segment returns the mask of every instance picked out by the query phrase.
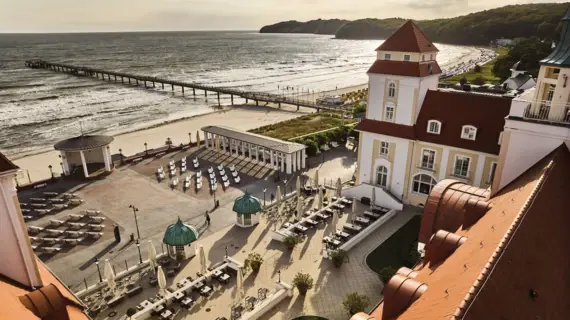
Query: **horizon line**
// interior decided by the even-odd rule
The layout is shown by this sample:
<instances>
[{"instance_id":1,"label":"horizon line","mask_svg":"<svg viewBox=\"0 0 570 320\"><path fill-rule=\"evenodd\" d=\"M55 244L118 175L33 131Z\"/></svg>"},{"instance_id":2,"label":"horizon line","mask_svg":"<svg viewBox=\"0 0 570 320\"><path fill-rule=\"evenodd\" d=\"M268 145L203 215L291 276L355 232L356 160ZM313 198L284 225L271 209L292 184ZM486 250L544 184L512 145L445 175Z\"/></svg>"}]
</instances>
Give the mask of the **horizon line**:
<instances>
[{"instance_id":1,"label":"horizon line","mask_svg":"<svg viewBox=\"0 0 570 320\"><path fill-rule=\"evenodd\" d=\"M214 29L192 30L184 30L137 30L136 31L130 30L106 31L49 31L45 32L39 31L34 32L30 31L24 31L6 32L0 31L0 35L6 35L29 34L90 34L113 33L158 33L181 32L254 32L258 33L260 29L254 30L256 29Z\"/></svg>"}]
</instances>

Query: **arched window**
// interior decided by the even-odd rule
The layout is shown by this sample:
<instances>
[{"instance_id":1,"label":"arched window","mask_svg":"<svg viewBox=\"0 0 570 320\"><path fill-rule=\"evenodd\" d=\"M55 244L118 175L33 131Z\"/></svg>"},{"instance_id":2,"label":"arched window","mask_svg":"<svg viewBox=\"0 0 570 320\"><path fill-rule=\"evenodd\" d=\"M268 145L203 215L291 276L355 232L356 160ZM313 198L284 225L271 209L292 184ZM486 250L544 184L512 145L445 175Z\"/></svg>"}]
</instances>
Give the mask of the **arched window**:
<instances>
[{"instance_id":1,"label":"arched window","mask_svg":"<svg viewBox=\"0 0 570 320\"><path fill-rule=\"evenodd\" d=\"M441 128L441 122L437 120L430 120L428 121L428 125L427 132L429 133L436 134L440 134Z\"/></svg>"},{"instance_id":2,"label":"arched window","mask_svg":"<svg viewBox=\"0 0 570 320\"><path fill-rule=\"evenodd\" d=\"M413 177L413 184L412 188L413 192L426 195L429 195L432 189L437 183L437 182L434 178L429 175L425 174L419 174Z\"/></svg>"},{"instance_id":3,"label":"arched window","mask_svg":"<svg viewBox=\"0 0 570 320\"><path fill-rule=\"evenodd\" d=\"M396 86L394 82L392 82L389 84L388 93L388 97L390 98L394 98L395 96L396 90Z\"/></svg>"},{"instance_id":4,"label":"arched window","mask_svg":"<svg viewBox=\"0 0 570 320\"><path fill-rule=\"evenodd\" d=\"M376 184L382 187L386 187L387 186L388 170L385 166L379 166L377 169Z\"/></svg>"},{"instance_id":5,"label":"arched window","mask_svg":"<svg viewBox=\"0 0 570 320\"><path fill-rule=\"evenodd\" d=\"M475 140L476 138L477 128L473 126L469 125L466 125L462 127L462 129L461 138L471 140Z\"/></svg>"}]
</instances>

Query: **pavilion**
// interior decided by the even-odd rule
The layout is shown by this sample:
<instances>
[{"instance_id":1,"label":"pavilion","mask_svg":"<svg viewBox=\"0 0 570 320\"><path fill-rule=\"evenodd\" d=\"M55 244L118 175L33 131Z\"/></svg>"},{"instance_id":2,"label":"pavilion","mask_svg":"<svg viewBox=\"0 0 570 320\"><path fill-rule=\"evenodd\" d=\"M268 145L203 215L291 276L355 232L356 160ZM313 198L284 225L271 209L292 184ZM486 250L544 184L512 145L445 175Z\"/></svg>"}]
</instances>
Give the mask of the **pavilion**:
<instances>
[{"instance_id":1,"label":"pavilion","mask_svg":"<svg viewBox=\"0 0 570 320\"><path fill-rule=\"evenodd\" d=\"M112 171L113 165L110 149L110 144L115 138L103 135L81 135L73 138L60 141L54 145L54 149L60 151L64 175L69 175L73 174L76 168L82 167L84 178L89 177L89 172L93 173L102 169L106 172Z\"/></svg>"},{"instance_id":2,"label":"pavilion","mask_svg":"<svg viewBox=\"0 0 570 320\"><path fill-rule=\"evenodd\" d=\"M259 218L258 213L262 211L261 203L258 199L250 195L246 192L244 195L239 197L234 201L233 210L236 214L236 225L240 227L250 227L255 225L259 223Z\"/></svg>"},{"instance_id":3,"label":"pavilion","mask_svg":"<svg viewBox=\"0 0 570 320\"><path fill-rule=\"evenodd\" d=\"M179 255L183 255L186 259L195 256L195 248L193 244L199 237L199 233L195 227L191 225L183 223L179 217L178 220L175 224L170 225L165 232L163 239L163 243L167 245L167 252L169 256L176 259Z\"/></svg>"},{"instance_id":4,"label":"pavilion","mask_svg":"<svg viewBox=\"0 0 570 320\"><path fill-rule=\"evenodd\" d=\"M305 152L306 146L302 144L285 141L223 126L207 126L200 129L204 132L204 136L206 148L233 155L246 157L253 161L261 162L266 165L273 168L279 168L280 171L289 174L305 168Z\"/></svg>"}]
</instances>

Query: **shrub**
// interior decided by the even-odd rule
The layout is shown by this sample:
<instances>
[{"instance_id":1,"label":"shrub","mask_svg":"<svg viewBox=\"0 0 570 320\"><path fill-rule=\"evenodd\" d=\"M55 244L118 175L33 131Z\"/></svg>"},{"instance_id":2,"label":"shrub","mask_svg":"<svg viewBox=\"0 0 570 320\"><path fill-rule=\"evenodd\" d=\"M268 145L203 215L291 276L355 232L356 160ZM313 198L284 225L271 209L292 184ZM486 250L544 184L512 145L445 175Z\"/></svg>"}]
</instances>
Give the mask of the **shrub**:
<instances>
[{"instance_id":1,"label":"shrub","mask_svg":"<svg viewBox=\"0 0 570 320\"><path fill-rule=\"evenodd\" d=\"M326 131L326 136L329 143L332 142L337 141L336 136L336 130L331 130L327 132Z\"/></svg>"},{"instance_id":2,"label":"shrub","mask_svg":"<svg viewBox=\"0 0 570 320\"><path fill-rule=\"evenodd\" d=\"M468 81L466 77L462 77L459 82L461 86L465 86L463 85L467 84Z\"/></svg>"},{"instance_id":3,"label":"shrub","mask_svg":"<svg viewBox=\"0 0 570 320\"><path fill-rule=\"evenodd\" d=\"M316 142L312 140L305 140L305 143L304 143L307 148L306 150L307 156L313 156L317 155L318 150L318 146Z\"/></svg>"},{"instance_id":4,"label":"shrub","mask_svg":"<svg viewBox=\"0 0 570 320\"><path fill-rule=\"evenodd\" d=\"M297 244L299 242L297 237L293 236L289 236L284 239L284 242L288 249L292 250Z\"/></svg>"},{"instance_id":5,"label":"shrub","mask_svg":"<svg viewBox=\"0 0 570 320\"><path fill-rule=\"evenodd\" d=\"M131 307L127 309L126 314L129 318L136 314L137 313L137 309L132 307Z\"/></svg>"},{"instance_id":6,"label":"shrub","mask_svg":"<svg viewBox=\"0 0 570 320\"><path fill-rule=\"evenodd\" d=\"M331 253L330 256L334 266L338 268L340 268L344 263L349 261L349 258L347 252L343 250L336 250Z\"/></svg>"},{"instance_id":7,"label":"shrub","mask_svg":"<svg viewBox=\"0 0 570 320\"><path fill-rule=\"evenodd\" d=\"M254 273L255 273L259 272L262 262L263 264L263 259L261 255L259 253L251 252L253 253L249 253L247 258L244 263L244 266L246 270L250 268L251 268Z\"/></svg>"},{"instance_id":8,"label":"shrub","mask_svg":"<svg viewBox=\"0 0 570 320\"><path fill-rule=\"evenodd\" d=\"M299 291L300 295L305 295L307 291L313 288L314 282L313 278L308 274L304 274L299 272L295 276L292 283Z\"/></svg>"},{"instance_id":9,"label":"shrub","mask_svg":"<svg viewBox=\"0 0 570 320\"><path fill-rule=\"evenodd\" d=\"M481 66L479 65L475 65L474 69L472 70L476 73L480 73L482 70Z\"/></svg>"},{"instance_id":10,"label":"shrub","mask_svg":"<svg viewBox=\"0 0 570 320\"><path fill-rule=\"evenodd\" d=\"M481 85L485 84L485 79L483 77L479 76L474 79L473 79L472 83L476 85Z\"/></svg>"},{"instance_id":11,"label":"shrub","mask_svg":"<svg viewBox=\"0 0 570 320\"><path fill-rule=\"evenodd\" d=\"M344 308L346 309L351 316L357 313L366 311L370 303L370 299L367 296L359 294L358 292L354 292L346 295L346 297L343 303Z\"/></svg>"},{"instance_id":12,"label":"shrub","mask_svg":"<svg viewBox=\"0 0 570 320\"><path fill-rule=\"evenodd\" d=\"M391 278L397 271L391 266L387 266L380 270L379 275L380 278L384 284L387 284L388 282Z\"/></svg>"},{"instance_id":13,"label":"shrub","mask_svg":"<svg viewBox=\"0 0 570 320\"><path fill-rule=\"evenodd\" d=\"M412 267L418 263L421 259L421 255L417 250L417 244L416 246L412 246L412 247L407 254L407 255L405 258L405 262L408 267Z\"/></svg>"},{"instance_id":14,"label":"shrub","mask_svg":"<svg viewBox=\"0 0 570 320\"><path fill-rule=\"evenodd\" d=\"M319 147L327 143L328 143L328 138L326 133L320 133L313 136L315 137L318 147Z\"/></svg>"}]
</instances>

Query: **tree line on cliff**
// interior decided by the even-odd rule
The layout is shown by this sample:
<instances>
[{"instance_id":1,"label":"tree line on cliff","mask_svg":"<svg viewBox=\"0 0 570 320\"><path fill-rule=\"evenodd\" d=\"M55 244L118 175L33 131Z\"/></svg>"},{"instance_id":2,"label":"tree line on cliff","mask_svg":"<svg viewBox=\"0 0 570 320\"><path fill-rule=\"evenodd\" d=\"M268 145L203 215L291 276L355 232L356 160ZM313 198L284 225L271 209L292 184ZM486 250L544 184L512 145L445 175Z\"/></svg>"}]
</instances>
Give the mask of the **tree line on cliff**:
<instances>
[{"instance_id":1,"label":"tree line on cliff","mask_svg":"<svg viewBox=\"0 0 570 320\"><path fill-rule=\"evenodd\" d=\"M560 31L560 20L568 8L569 3L542 3L536 4L511 5L452 18L415 21L433 42L466 45L487 45L493 40L503 38L509 39L535 37L548 40L556 40ZM266 33L305 33L334 34L337 39L385 39L401 26L407 20L402 18L370 19L350 21L336 19L330 20L314 20L307 22L289 21L263 27L259 32Z\"/></svg>"}]
</instances>

